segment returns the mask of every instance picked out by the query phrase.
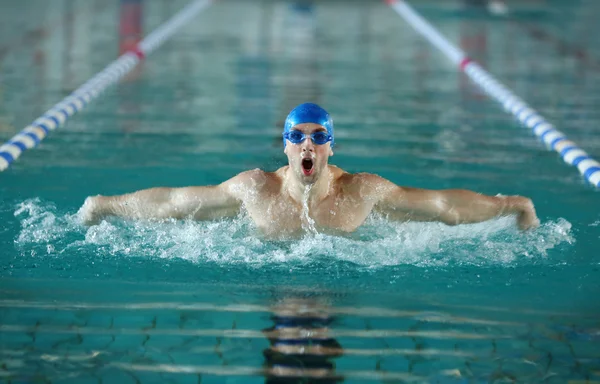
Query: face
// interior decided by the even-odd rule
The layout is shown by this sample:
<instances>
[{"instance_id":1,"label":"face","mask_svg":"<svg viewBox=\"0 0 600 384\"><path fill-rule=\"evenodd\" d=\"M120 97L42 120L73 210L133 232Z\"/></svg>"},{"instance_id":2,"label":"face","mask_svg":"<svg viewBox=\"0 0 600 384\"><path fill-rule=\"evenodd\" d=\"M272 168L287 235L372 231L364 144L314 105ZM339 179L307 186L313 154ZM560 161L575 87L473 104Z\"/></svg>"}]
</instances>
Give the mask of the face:
<instances>
[{"instance_id":1,"label":"face","mask_svg":"<svg viewBox=\"0 0 600 384\"><path fill-rule=\"evenodd\" d=\"M319 131L328 132L323 126L312 123L303 123L295 126L289 131L298 130L302 132L306 135L306 139L302 143L294 144L287 140L284 152L287 156L290 167L297 178L305 184L311 184L315 182L322 173L328 163L328 157L334 155L329 142L321 145L314 144L310 135L315 132Z\"/></svg>"}]
</instances>

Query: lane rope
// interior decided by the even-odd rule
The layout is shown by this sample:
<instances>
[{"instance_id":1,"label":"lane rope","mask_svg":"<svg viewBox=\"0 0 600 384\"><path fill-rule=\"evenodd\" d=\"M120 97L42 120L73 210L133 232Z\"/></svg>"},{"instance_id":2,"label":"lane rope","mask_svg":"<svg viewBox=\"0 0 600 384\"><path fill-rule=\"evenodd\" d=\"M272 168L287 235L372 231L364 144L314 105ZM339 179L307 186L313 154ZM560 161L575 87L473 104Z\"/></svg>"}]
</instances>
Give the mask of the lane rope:
<instances>
[{"instance_id":1,"label":"lane rope","mask_svg":"<svg viewBox=\"0 0 600 384\"><path fill-rule=\"evenodd\" d=\"M51 132L64 125L67 120L78 112L82 111L88 104L110 86L116 83L127 74L140 62L147 56L159 47L179 29L190 21L215 0L197 0L188 4L170 19L145 37L136 47L122 55L85 83L34 121L0 147L0 172L5 170L25 151L35 147Z\"/></svg>"},{"instance_id":2,"label":"lane rope","mask_svg":"<svg viewBox=\"0 0 600 384\"><path fill-rule=\"evenodd\" d=\"M576 167L586 180L596 187L600 187L600 163L590 156L575 143L567 138L565 134L558 130L537 112L473 60L467 56L465 52L454 45L447 39L426 20L415 11L409 4L402 0L385 0L401 17L432 44L445 54L449 59L488 95L503 105L504 109L511 114L526 127L530 128L537 137L550 148L557 152L566 163Z\"/></svg>"}]
</instances>

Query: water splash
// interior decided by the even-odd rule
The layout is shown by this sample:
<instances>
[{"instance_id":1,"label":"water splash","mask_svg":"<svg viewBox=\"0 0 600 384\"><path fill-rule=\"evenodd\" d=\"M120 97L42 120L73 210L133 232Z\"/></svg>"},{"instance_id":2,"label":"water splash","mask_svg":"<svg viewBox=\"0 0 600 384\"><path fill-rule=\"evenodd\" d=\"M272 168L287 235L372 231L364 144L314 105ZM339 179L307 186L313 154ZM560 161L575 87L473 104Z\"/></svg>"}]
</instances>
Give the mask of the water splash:
<instances>
[{"instance_id":1,"label":"water splash","mask_svg":"<svg viewBox=\"0 0 600 384\"><path fill-rule=\"evenodd\" d=\"M318 233L315 226L315 220L310 216L309 205L310 192L312 188L312 184L310 184L305 186L302 203L302 227L307 233L314 234Z\"/></svg>"},{"instance_id":2,"label":"water splash","mask_svg":"<svg viewBox=\"0 0 600 384\"><path fill-rule=\"evenodd\" d=\"M88 228L80 225L74 214L60 214L54 205L34 199L20 203L14 213L22 226L15 243L18 249L27 254L41 256L48 255L59 256L86 252L105 257L152 257L168 259L183 259L198 263L211 262L226 264L242 263L257 265L289 263L308 264L317 259L345 261L369 268L398 265L430 266L454 264L469 265L504 265L541 260L554 248L571 245L575 240L571 232L571 224L562 218L544 223L539 229L523 233L517 230L514 218L506 217L482 223L451 227L438 223L394 223L377 216L370 217L364 225L348 236L335 236L318 233L310 234L301 239L285 241L272 241L261 238L248 216L241 215L233 219L206 222L184 221L126 221L118 219L110 220Z\"/></svg>"}]
</instances>

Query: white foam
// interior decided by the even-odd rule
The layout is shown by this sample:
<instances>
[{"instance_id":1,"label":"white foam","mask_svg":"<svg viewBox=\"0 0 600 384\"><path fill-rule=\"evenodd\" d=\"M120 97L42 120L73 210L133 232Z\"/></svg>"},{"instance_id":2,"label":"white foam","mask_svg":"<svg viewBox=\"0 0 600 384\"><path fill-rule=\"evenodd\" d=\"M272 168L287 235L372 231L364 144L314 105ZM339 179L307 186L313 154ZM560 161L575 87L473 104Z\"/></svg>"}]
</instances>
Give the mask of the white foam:
<instances>
[{"instance_id":1,"label":"white foam","mask_svg":"<svg viewBox=\"0 0 600 384\"><path fill-rule=\"evenodd\" d=\"M395 265L429 266L455 264L482 265L512 264L521 261L546 257L549 251L561 244L572 244L575 240L571 233L571 224L562 218L544 223L536 230L525 232L517 231L514 218L506 217L482 223L451 227L438 223L391 223L381 217L372 217L356 232L346 237L321 234L308 234L304 238L285 241L272 241L261 238L248 217L242 215L234 219L205 222L183 221L167 221L163 222L110 220L91 227L78 225L75 215L57 213L56 206L33 198L19 204L14 215L20 220L22 228L15 243L24 251L39 256L46 254L76 253L83 249L90 250L99 256L130 257L157 257L167 259L183 259L197 263L212 262L225 264L242 263L258 265L287 263L306 264L318 260L344 261L370 268Z\"/></svg>"}]
</instances>

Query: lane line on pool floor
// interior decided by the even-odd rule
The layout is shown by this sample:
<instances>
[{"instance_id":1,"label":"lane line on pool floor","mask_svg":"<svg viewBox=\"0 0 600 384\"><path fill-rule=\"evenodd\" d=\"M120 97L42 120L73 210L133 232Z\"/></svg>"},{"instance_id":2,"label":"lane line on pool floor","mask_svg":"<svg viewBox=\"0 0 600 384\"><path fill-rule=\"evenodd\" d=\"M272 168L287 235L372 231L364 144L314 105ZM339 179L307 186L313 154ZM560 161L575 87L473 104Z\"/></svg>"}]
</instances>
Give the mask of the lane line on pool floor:
<instances>
[{"instance_id":1,"label":"lane line on pool floor","mask_svg":"<svg viewBox=\"0 0 600 384\"><path fill-rule=\"evenodd\" d=\"M400 330L346 329L312 328L308 330L300 327L279 329L268 331L264 331L252 329L216 329L166 328L125 328L66 325L61 326L51 325L39 325L31 326L16 324L0 324L0 333L17 333L95 335L141 335L197 337L252 338L274 338L285 340L317 339L342 337L363 338L420 338L450 340L480 340L487 341L492 340L519 339L520 335L499 333L483 334L463 331L445 330Z\"/></svg>"},{"instance_id":2,"label":"lane line on pool floor","mask_svg":"<svg viewBox=\"0 0 600 384\"><path fill-rule=\"evenodd\" d=\"M399 356L444 357L474 358L489 354L489 350L481 349L474 351L462 351L454 349L431 349L385 348L350 348L326 347L318 345L307 345L283 344L271 348L284 354L334 356L344 355L349 356ZM116 349L94 349L89 347L82 351L71 351L67 354L61 354L59 350L42 350L27 351L8 349L0 350L0 356L38 358L48 361L76 362L90 360L102 355L108 355ZM179 347L175 345L167 347L170 352L179 352L183 351L197 355L203 355L235 353L239 348L220 345L200 346L191 346L184 344ZM162 349L157 348L157 353ZM306 340L315 340L310 338Z\"/></svg>"},{"instance_id":3,"label":"lane line on pool floor","mask_svg":"<svg viewBox=\"0 0 600 384\"><path fill-rule=\"evenodd\" d=\"M85 303L81 302L73 303L60 302L54 301L50 303L46 302L27 302L20 300L0 300L0 308L47 310L56 311L91 310L106 310L139 311L149 310L168 311L172 310L181 311L206 311L252 313L271 313L274 309L270 306L251 304L218 304L197 302L193 303L167 302L123 303ZM418 311L409 311L371 307L356 308L352 307L326 307L317 306L310 308L310 316L323 317L341 315L350 315L395 318L414 318L424 322L434 322L491 326L525 327L532 323L523 323L457 316L450 315L442 312L428 311L424 312ZM306 317L307 315L296 315L292 309L288 309L289 316Z\"/></svg>"},{"instance_id":4,"label":"lane line on pool floor","mask_svg":"<svg viewBox=\"0 0 600 384\"><path fill-rule=\"evenodd\" d=\"M443 53L489 96L503 105L504 109L512 115L525 126L530 128L533 132L542 142L561 155L565 162L576 167L586 180L596 187L600 187L600 163L594 159L558 130L543 117L473 60L464 52L449 41L432 25L415 11L409 4L402 0L383 0L389 5L412 27Z\"/></svg>"},{"instance_id":5,"label":"lane line on pool floor","mask_svg":"<svg viewBox=\"0 0 600 384\"><path fill-rule=\"evenodd\" d=\"M66 121L76 113L81 111L94 99L110 86L116 83L133 69L141 61L165 42L180 28L186 24L215 0L195 0L187 5L170 19L148 35L132 50L122 55L60 102L55 105L0 147L0 172L5 170L25 151L35 147L52 131L64 125Z\"/></svg>"}]
</instances>

